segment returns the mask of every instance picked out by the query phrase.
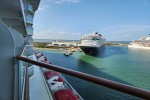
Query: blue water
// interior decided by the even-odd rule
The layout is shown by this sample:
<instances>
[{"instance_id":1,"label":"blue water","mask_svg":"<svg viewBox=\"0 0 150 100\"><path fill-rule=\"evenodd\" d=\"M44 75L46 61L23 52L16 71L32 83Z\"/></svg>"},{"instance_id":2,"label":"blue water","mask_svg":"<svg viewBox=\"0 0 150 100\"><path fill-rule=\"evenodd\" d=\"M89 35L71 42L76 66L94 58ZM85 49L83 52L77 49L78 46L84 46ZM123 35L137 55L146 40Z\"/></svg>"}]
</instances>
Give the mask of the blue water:
<instances>
[{"instance_id":1,"label":"blue water","mask_svg":"<svg viewBox=\"0 0 150 100\"><path fill-rule=\"evenodd\" d=\"M60 40L46 39L35 39L32 41L37 42L41 42L50 43L55 41L64 42L81 42L81 40ZM105 41L108 42L115 43L128 44L132 42L130 41Z\"/></svg>"},{"instance_id":2,"label":"blue water","mask_svg":"<svg viewBox=\"0 0 150 100\"><path fill-rule=\"evenodd\" d=\"M101 77L119 82L131 85L150 90L150 50L135 49L131 49L127 47L111 46L106 46L104 51L102 53L95 57L93 56L85 55L81 52L77 52L72 55L68 57L64 56L62 51L42 51L44 54L49 60L51 62L56 65L62 66L63 67L68 68L86 73ZM66 75L64 75L67 80L85 100L138 100L139 98L121 93L117 91L101 86L92 83L76 78Z\"/></svg>"},{"instance_id":3,"label":"blue water","mask_svg":"<svg viewBox=\"0 0 150 100\"><path fill-rule=\"evenodd\" d=\"M128 44L132 42L130 41L106 41L107 43L110 42L114 44L119 43L124 44Z\"/></svg>"}]
</instances>

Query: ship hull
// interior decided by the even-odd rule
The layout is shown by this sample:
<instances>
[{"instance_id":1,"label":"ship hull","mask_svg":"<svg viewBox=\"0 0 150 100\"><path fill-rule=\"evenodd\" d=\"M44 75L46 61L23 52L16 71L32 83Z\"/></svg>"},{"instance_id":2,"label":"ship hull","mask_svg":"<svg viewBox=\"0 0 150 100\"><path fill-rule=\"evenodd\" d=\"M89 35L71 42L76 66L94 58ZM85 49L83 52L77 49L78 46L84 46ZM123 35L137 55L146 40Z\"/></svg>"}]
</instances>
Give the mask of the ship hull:
<instances>
[{"instance_id":1,"label":"ship hull","mask_svg":"<svg viewBox=\"0 0 150 100\"><path fill-rule=\"evenodd\" d=\"M103 51L103 50L105 47L105 45L97 47L89 46L79 46L80 48L85 54L90 55L96 55Z\"/></svg>"}]
</instances>

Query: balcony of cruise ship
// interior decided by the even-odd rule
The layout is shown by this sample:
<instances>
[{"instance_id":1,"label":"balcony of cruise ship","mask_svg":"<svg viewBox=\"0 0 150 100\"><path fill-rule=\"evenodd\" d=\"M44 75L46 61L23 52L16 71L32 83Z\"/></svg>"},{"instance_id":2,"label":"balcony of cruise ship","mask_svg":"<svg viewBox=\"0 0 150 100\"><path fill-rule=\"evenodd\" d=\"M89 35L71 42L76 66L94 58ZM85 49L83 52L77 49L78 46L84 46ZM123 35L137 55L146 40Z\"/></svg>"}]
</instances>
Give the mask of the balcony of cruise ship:
<instances>
[{"instance_id":1,"label":"balcony of cruise ship","mask_svg":"<svg viewBox=\"0 0 150 100\"><path fill-rule=\"evenodd\" d=\"M27 10L32 13L33 13L33 8L31 4L28 4L27 6Z\"/></svg>"},{"instance_id":2,"label":"balcony of cruise ship","mask_svg":"<svg viewBox=\"0 0 150 100\"><path fill-rule=\"evenodd\" d=\"M26 17L26 22L29 24L33 24L33 16L31 14L27 14Z\"/></svg>"},{"instance_id":3,"label":"balcony of cruise ship","mask_svg":"<svg viewBox=\"0 0 150 100\"><path fill-rule=\"evenodd\" d=\"M29 35L33 35L33 27L28 25L26 28L27 30L27 34Z\"/></svg>"}]
</instances>

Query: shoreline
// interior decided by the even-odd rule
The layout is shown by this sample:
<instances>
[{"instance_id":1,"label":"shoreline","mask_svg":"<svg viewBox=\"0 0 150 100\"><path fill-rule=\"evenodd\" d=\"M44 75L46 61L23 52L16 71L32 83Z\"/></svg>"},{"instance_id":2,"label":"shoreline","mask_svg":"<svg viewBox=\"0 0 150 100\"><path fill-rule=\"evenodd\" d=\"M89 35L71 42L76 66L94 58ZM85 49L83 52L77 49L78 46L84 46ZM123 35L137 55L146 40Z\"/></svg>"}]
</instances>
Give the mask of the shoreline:
<instances>
[{"instance_id":1,"label":"shoreline","mask_svg":"<svg viewBox=\"0 0 150 100\"><path fill-rule=\"evenodd\" d=\"M128 46L128 48L137 49L142 49L149 50L150 48L150 47L137 46Z\"/></svg>"},{"instance_id":2,"label":"shoreline","mask_svg":"<svg viewBox=\"0 0 150 100\"><path fill-rule=\"evenodd\" d=\"M47 47L43 48L37 47L33 47L33 49L44 50L59 51L64 51L66 50L61 48L55 49L57 48L53 49L55 48L45 48ZM127 47L129 46L123 45L104 45L107 46L118 46Z\"/></svg>"},{"instance_id":3,"label":"shoreline","mask_svg":"<svg viewBox=\"0 0 150 100\"><path fill-rule=\"evenodd\" d=\"M51 48L43 48L35 47L32 49L43 50L56 51L67 51L74 52L78 52L80 50L77 48L70 49L72 48L68 49L64 48L60 48L56 49L55 47L55 49Z\"/></svg>"},{"instance_id":4,"label":"shoreline","mask_svg":"<svg viewBox=\"0 0 150 100\"><path fill-rule=\"evenodd\" d=\"M63 51L59 49L46 48L33 47L33 49L43 50L47 50L58 51Z\"/></svg>"}]
</instances>

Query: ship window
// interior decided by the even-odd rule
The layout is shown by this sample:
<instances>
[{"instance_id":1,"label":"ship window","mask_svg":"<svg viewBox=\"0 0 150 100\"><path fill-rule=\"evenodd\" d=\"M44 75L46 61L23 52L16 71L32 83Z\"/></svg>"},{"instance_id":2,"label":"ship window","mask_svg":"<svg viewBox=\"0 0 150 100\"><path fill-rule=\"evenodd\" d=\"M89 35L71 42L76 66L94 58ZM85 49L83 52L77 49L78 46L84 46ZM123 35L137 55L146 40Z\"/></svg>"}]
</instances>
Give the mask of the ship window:
<instances>
[{"instance_id":1,"label":"ship window","mask_svg":"<svg viewBox=\"0 0 150 100\"><path fill-rule=\"evenodd\" d=\"M92 37L83 37L83 40L92 40Z\"/></svg>"},{"instance_id":2,"label":"ship window","mask_svg":"<svg viewBox=\"0 0 150 100\"><path fill-rule=\"evenodd\" d=\"M93 37L92 40L101 40L99 38Z\"/></svg>"},{"instance_id":3,"label":"ship window","mask_svg":"<svg viewBox=\"0 0 150 100\"><path fill-rule=\"evenodd\" d=\"M83 37L82 40L101 40L99 38L93 37Z\"/></svg>"},{"instance_id":4,"label":"ship window","mask_svg":"<svg viewBox=\"0 0 150 100\"><path fill-rule=\"evenodd\" d=\"M93 37L92 40L96 40L97 39Z\"/></svg>"}]
</instances>

